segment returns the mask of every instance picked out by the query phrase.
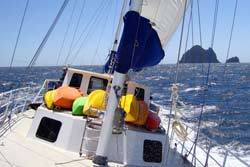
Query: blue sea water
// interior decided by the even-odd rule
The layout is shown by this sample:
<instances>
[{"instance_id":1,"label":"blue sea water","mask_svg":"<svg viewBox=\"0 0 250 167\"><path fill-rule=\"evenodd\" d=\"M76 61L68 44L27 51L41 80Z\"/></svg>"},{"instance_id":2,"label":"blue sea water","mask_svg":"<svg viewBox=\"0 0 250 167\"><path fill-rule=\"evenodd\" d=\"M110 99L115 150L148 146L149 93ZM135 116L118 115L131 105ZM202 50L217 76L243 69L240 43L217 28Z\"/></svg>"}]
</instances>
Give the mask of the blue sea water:
<instances>
[{"instance_id":1,"label":"blue sea water","mask_svg":"<svg viewBox=\"0 0 250 167\"><path fill-rule=\"evenodd\" d=\"M224 64L213 64L212 63L208 80L208 87L204 93L204 87L207 77L207 65L197 64L181 64L179 70L177 82L179 90L179 98L185 105L186 110L183 111L185 116L183 119L187 122L196 124L201 111L201 106L205 105L202 120L202 132L219 143L225 145L233 145L235 149L244 148L250 155L250 64L244 64L227 64L226 69ZM159 65L154 67L145 69L138 73L130 72L130 78L140 83L145 85L151 89L153 100L164 107L168 107L171 93L171 87L174 81L176 74L176 65ZM57 79L61 77L62 73L62 67L36 67L29 69L22 67L15 67L11 69L3 66L0 70L0 92L8 91L8 90L29 85L33 86L42 84L45 79ZM98 72L102 72L102 66L79 66L81 67L73 67Z\"/></svg>"}]
</instances>

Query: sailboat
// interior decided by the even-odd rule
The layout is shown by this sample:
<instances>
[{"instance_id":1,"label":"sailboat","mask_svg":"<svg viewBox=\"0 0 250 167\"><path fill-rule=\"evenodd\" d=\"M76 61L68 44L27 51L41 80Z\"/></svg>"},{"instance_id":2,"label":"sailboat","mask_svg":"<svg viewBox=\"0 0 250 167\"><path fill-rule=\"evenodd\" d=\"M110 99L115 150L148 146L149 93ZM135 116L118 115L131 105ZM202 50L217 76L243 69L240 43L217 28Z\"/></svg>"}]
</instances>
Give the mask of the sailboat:
<instances>
[{"instance_id":1,"label":"sailboat","mask_svg":"<svg viewBox=\"0 0 250 167\"><path fill-rule=\"evenodd\" d=\"M46 80L40 90L38 90L35 97L29 96L19 104L12 98L22 96L21 92L30 92L29 88L7 92L1 95L9 98L1 115L1 127L0 166L42 166L75 166L150 166L187 167L198 166L208 166L214 159L210 154L210 149L202 150L205 158L195 154L189 156L182 151L187 149L187 144L192 145L198 150L200 149L198 143L188 139L187 134L194 130L185 127L178 121L174 121L169 118L167 125L160 125L161 119L159 106L151 102L149 88L135 82L130 81L126 74L130 69L138 71L145 67L157 65L165 55L163 49L175 31L189 4L188 0L130 0L129 11L125 14L126 1L124 5L110 58L106 66L108 74L96 73L68 67L60 87L50 85L58 81ZM84 112L84 116L73 115L71 108L75 100L84 96L88 98L80 110ZM227 149L222 162L216 165L221 166L227 166L227 155L234 155L241 165L250 166ZM175 110L178 97L178 85L173 85L173 91L171 100L173 109ZM43 102L36 110L25 108L30 101L34 104L44 97ZM171 135L174 131L183 138L183 143L176 140ZM118 44L123 15L124 19L124 28L119 45ZM177 150L177 145L181 145L181 151ZM46 42L46 37L41 45L42 47ZM155 109L149 109L152 104ZM41 52L38 48L37 55Z\"/></svg>"}]
</instances>

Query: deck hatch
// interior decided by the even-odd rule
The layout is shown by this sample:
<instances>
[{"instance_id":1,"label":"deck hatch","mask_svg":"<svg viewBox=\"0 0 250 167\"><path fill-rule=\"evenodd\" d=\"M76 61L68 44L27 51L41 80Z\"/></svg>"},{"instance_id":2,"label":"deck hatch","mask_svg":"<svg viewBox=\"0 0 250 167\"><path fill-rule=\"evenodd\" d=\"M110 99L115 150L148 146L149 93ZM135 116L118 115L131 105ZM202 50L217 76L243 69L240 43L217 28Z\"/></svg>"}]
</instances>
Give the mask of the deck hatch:
<instances>
[{"instance_id":1,"label":"deck hatch","mask_svg":"<svg viewBox=\"0 0 250 167\"><path fill-rule=\"evenodd\" d=\"M52 119L47 117L43 117L41 120L36 133L36 137L37 137L50 142L55 142L57 139L62 123L60 121Z\"/></svg>"},{"instance_id":2,"label":"deck hatch","mask_svg":"<svg viewBox=\"0 0 250 167\"><path fill-rule=\"evenodd\" d=\"M143 160L146 162L148 162L161 163L162 159L162 143L160 141L152 140L144 140L143 151Z\"/></svg>"}]
</instances>

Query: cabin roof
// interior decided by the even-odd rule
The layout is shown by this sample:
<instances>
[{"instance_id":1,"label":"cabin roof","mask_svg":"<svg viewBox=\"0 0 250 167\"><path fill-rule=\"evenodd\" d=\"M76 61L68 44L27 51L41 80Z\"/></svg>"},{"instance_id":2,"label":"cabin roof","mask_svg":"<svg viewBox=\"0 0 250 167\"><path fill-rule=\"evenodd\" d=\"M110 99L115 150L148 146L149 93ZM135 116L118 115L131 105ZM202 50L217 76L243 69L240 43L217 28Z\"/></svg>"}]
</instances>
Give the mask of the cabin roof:
<instances>
[{"instance_id":1,"label":"cabin roof","mask_svg":"<svg viewBox=\"0 0 250 167\"><path fill-rule=\"evenodd\" d=\"M108 79L113 78L113 75L105 74L98 73L89 71L83 70L72 68L68 68L68 72L81 74L85 74L93 76L96 76L102 78L107 78Z\"/></svg>"}]
</instances>

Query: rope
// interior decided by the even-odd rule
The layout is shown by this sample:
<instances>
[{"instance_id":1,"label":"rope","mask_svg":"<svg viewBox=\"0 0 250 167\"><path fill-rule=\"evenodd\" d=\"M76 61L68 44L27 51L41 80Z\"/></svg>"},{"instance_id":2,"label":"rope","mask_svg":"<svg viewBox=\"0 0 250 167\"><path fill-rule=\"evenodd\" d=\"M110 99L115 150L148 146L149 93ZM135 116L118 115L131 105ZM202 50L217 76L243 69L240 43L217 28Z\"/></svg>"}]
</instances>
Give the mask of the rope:
<instances>
[{"instance_id":1,"label":"rope","mask_svg":"<svg viewBox=\"0 0 250 167\"><path fill-rule=\"evenodd\" d=\"M201 25L200 13L199 0L197 0L197 6L198 16L199 30L200 44L201 48L202 46L202 38Z\"/></svg>"},{"instance_id":2,"label":"rope","mask_svg":"<svg viewBox=\"0 0 250 167\"><path fill-rule=\"evenodd\" d=\"M90 159L94 158L93 157L93 156L89 157L84 157L79 159L75 159L68 161L55 163L55 165L63 165L71 163L85 160Z\"/></svg>"},{"instance_id":3,"label":"rope","mask_svg":"<svg viewBox=\"0 0 250 167\"><path fill-rule=\"evenodd\" d=\"M176 112L176 103L178 99L178 88L176 84L177 83L179 68L179 63L180 55L182 44L183 35L185 22L186 12L187 4L187 0L185 0L184 11L183 11L184 13L182 23L181 33L179 45L177 61L176 68L176 73L174 83L172 87L171 102L170 110L170 114L168 122L168 126L167 133L169 136L170 126L172 110L175 109ZM174 132L175 131L180 137L184 137L185 135L186 134L182 133L183 131L181 126L178 126L179 128L178 127L177 129L177 125L181 125L180 124L176 122L175 125L173 121L172 127L173 131L172 129L169 142L169 146L170 145L173 138ZM164 146L167 147L167 150L163 152L165 158L166 155L166 159L168 159L170 150L170 147L166 145L167 143L167 141L166 140ZM163 166L167 166L166 161L161 165ZM175 128L173 130L173 124ZM179 129L180 127L182 129Z\"/></svg>"},{"instance_id":4,"label":"rope","mask_svg":"<svg viewBox=\"0 0 250 167\"><path fill-rule=\"evenodd\" d=\"M5 162L11 167L15 166L4 156L4 154L0 151L1 156L3 157L5 161L3 162Z\"/></svg>"},{"instance_id":5,"label":"rope","mask_svg":"<svg viewBox=\"0 0 250 167\"><path fill-rule=\"evenodd\" d=\"M235 6L234 11L233 20L230 33L230 37L228 46L226 60L228 59L230 51L231 46L231 42L234 28L235 23L236 11L237 13L238 0L235 1ZM227 62L225 61L224 69L223 76L225 75L226 70Z\"/></svg>"},{"instance_id":6,"label":"rope","mask_svg":"<svg viewBox=\"0 0 250 167\"><path fill-rule=\"evenodd\" d=\"M208 90L209 74L210 76L211 61L210 63L211 57L209 60L209 64L206 76L206 80L205 85L206 85L206 89L203 90L203 99L202 103L201 110L198 121L198 126L196 127L198 127L196 136L194 144L194 148L192 162L193 162L196 152L196 146L197 144L200 131L200 127L201 123L204 110L204 108L206 100L206 93ZM218 13L219 1L220 0L216 0L215 6L214 19L213 26L212 37L211 44L211 48L213 48L214 41L215 35L216 26Z\"/></svg>"},{"instance_id":7,"label":"rope","mask_svg":"<svg viewBox=\"0 0 250 167\"><path fill-rule=\"evenodd\" d=\"M197 0L197 10L198 18L199 32L200 46L202 47L203 46L202 39L202 31L201 24L200 13L200 9L199 0ZM202 70L201 73L203 77L205 74L203 76L204 70L204 65L203 63L202 63L201 67L202 65L201 70ZM203 81L203 86L204 84L204 79Z\"/></svg>"},{"instance_id":8,"label":"rope","mask_svg":"<svg viewBox=\"0 0 250 167\"><path fill-rule=\"evenodd\" d=\"M187 0L185 0L184 10L184 14L182 22L181 35L179 45L178 54L177 61L176 70L176 74L174 83L176 84L177 83L179 68L179 62L181 51L183 36L184 31L185 19L186 14Z\"/></svg>"},{"instance_id":9,"label":"rope","mask_svg":"<svg viewBox=\"0 0 250 167\"><path fill-rule=\"evenodd\" d=\"M219 0L216 0L215 8L214 17L213 28L212 33L211 48L213 48L215 36L216 28L217 24L218 10L219 4Z\"/></svg>"},{"instance_id":10,"label":"rope","mask_svg":"<svg viewBox=\"0 0 250 167\"><path fill-rule=\"evenodd\" d=\"M111 42L112 46L112 49L109 54L107 58L111 60L110 61L108 68L108 74L111 76L114 70L115 66L117 62L115 61L117 61L115 57L116 57L116 55L118 47L118 43L120 35L123 22L123 18L125 11L125 10L127 6L127 0L124 0L123 3L120 13L119 19L116 32L113 33L115 33L114 36L114 40L115 41Z\"/></svg>"},{"instance_id":11,"label":"rope","mask_svg":"<svg viewBox=\"0 0 250 167\"><path fill-rule=\"evenodd\" d=\"M183 35L185 20L186 12L187 0L185 0L184 10L184 14L182 22L181 34L180 39L179 47L178 51L178 55L176 69L176 74L174 82L172 89L175 87L173 86L176 86L177 81L178 77L179 65L179 61L181 49L182 43ZM171 97L170 116L172 113L173 105L173 101ZM169 120L167 132L169 135L169 131L170 125L171 117L169 117Z\"/></svg>"},{"instance_id":12,"label":"rope","mask_svg":"<svg viewBox=\"0 0 250 167\"><path fill-rule=\"evenodd\" d=\"M16 51L20 36L24 21L28 7L29 3L29 0L27 0L26 3L24 11L21 22L18 32L17 38L16 41L12 55L10 66L11 69L13 63Z\"/></svg>"},{"instance_id":13,"label":"rope","mask_svg":"<svg viewBox=\"0 0 250 167\"><path fill-rule=\"evenodd\" d=\"M228 46L226 58L227 61L228 59L230 52L231 43L233 31L234 29L235 21L237 10L238 4L238 0L236 0L235 3L233 18L233 19L231 27L230 36ZM224 86L225 87L230 89L230 86L228 82L227 81L228 78L226 76L227 65L227 62L226 60L223 68L222 81L222 82ZM227 93L229 92L225 92L225 94L223 94L223 98L222 98L221 102L224 107L223 111L224 110L226 112L230 112L231 107L227 104L229 100L228 101ZM220 123L218 123L220 126L223 122L223 116L222 113L219 117L219 121L218 122Z\"/></svg>"},{"instance_id":14,"label":"rope","mask_svg":"<svg viewBox=\"0 0 250 167\"><path fill-rule=\"evenodd\" d=\"M119 2L115 1L114 10L115 11L114 14L113 21L112 30L112 34L113 38L112 39L116 38L115 37L115 22L118 11L117 13L118 3ZM113 44L113 42L111 42L111 47Z\"/></svg>"},{"instance_id":15,"label":"rope","mask_svg":"<svg viewBox=\"0 0 250 167\"><path fill-rule=\"evenodd\" d=\"M185 46L185 53L187 51L187 47L189 39L190 30L190 26L193 19L193 13L192 15L193 11L192 13L193 9L193 0L191 0L191 5L190 16L188 26L187 34ZM193 34L193 30L192 31L192 36ZM193 27L191 28L193 29Z\"/></svg>"},{"instance_id":16,"label":"rope","mask_svg":"<svg viewBox=\"0 0 250 167\"><path fill-rule=\"evenodd\" d=\"M61 45L57 59L56 65L58 65L60 58L61 58L62 50L64 46L66 38L67 35L71 24L72 24L73 19L71 18L73 18L73 14L74 14L77 2L77 0L75 0L74 3L72 11L69 18L65 34L64 33L64 37Z\"/></svg>"},{"instance_id":17,"label":"rope","mask_svg":"<svg viewBox=\"0 0 250 167\"><path fill-rule=\"evenodd\" d=\"M82 18L82 16L85 6L85 0L84 0L81 8L80 14L78 18L77 23L73 36L70 46L67 57L66 58L64 64L66 65L68 59L72 51L73 44L75 40L76 34L78 30L81 18Z\"/></svg>"},{"instance_id":18,"label":"rope","mask_svg":"<svg viewBox=\"0 0 250 167\"><path fill-rule=\"evenodd\" d=\"M110 11L112 10L108 10L108 13L107 11L106 15L104 19L103 18L104 24L102 28L101 33L98 40L97 45L94 56L93 56L91 61L91 65L93 65L93 62L96 56L98 56L97 53L98 55L98 51L100 46L101 40L103 37L105 29L107 24L107 20L110 14ZM111 4L112 6L112 1Z\"/></svg>"},{"instance_id":19,"label":"rope","mask_svg":"<svg viewBox=\"0 0 250 167\"><path fill-rule=\"evenodd\" d=\"M93 34L94 29L91 28L92 27L98 27L99 22L100 23L102 16L100 11L99 15L100 14L94 21L91 26L89 30L81 43L80 47L78 49L75 54L74 58L71 60L73 60L71 64L73 64L74 60L75 61L83 47L87 45L84 44L86 44L86 40L90 38L89 36L92 34ZM107 9L108 5L105 7L104 5L102 9L103 10Z\"/></svg>"},{"instance_id":20,"label":"rope","mask_svg":"<svg viewBox=\"0 0 250 167\"><path fill-rule=\"evenodd\" d=\"M140 23L141 17L139 13L138 17L138 21L136 29L136 33L133 46L132 56L130 64L130 68L132 68L134 60L134 58L136 47L138 47L139 43L137 39L139 31L140 25Z\"/></svg>"},{"instance_id":21,"label":"rope","mask_svg":"<svg viewBox=\"0 0 250 167\"><path fill-rule=\"evenodd\" d=\"M76 47L78 45L87 29L91 30L93 29L91 29L93 25L96 21L98 16L103 9L104 7L104 0L102 0L102 1L98 7L94 12L94 14L90 19L90 20L83 29L83 30L80 35L79 37L74 44L73 46L72 44L72 50L71 48L70 54L66 55L68 56L66 57L64 62L66 63L67 62L66 59L67 61L70 55L71 57L71 55L73 51ZM80 48L77 50L73 59L73 60L76 59L77 56L79 51L84 43L86 39L89 34L89 32L87 32L87 34L84 39L82 43L80 44Z\"/></svg>"},{"instance_id":22,"label":"rope","mask_svg":"<svg viewBox=\"0 0 250 167\"><path fill-rule=\"evenodd\" d=\"M96 26L96 25L98 22L99 21L102 10L106 8L105 7L103 3L105 1L102 1L102 2L96 11L94 16L91 18L94 18L90 20L89 25L88 23L85 29L84 27L84 31L81 34L78 40L76 41L74 46L77 46L83 36L83 35L88 28L88 31L86 35L82 41L79 47L75 53L73 59L72 57L72 62L69 64L73 64L74 60L75 61L84 45L85 44L87 43L85 42L89 36L89 35L94 33L91 33L93 30L92 26L93 27ZM73 46L72 50L76 49ZM68 56L70 56L69 54ZM68 59L67 57L66 59Z\"/></svg>"},{"instance_id":23,"label":"rope","mask_svg":"<svg viewBox=\"0 0 250 167\"><path fill-rule=\"evenodd\" d=\"M178 137L180 139L183 141L185 141L187 137L188 134L185 127L178 121L174 121L172 124L172 128L175 133Z\"/></svg>"},{"instance_id":24,"label":"rope","mask_svg":"<svg viewBox=\"0 0 250 167\"><path fill-rule=\"evenodd\" d=\"M64 0L64 1L57 15L49 29L40 45L37 50L35 54L29 64L28 67L31 67L35 65L36 61L38 58L41 52L49 37L51 33L54 29L63 12L69 1L70 0Z\"/></svg>"},{"instance_id":25,"label":"rope","mask_svg":"<svg viewBox=\"0 0 250 167\"><path fill-rule=\"evenodd\" d=\"M193 15L193 0L191 0L191 11L192 15L191 20L191 24L192 30L191 28L192 32L192 46L194 46L194 28Z\"/></svg>"}]
</instances>

